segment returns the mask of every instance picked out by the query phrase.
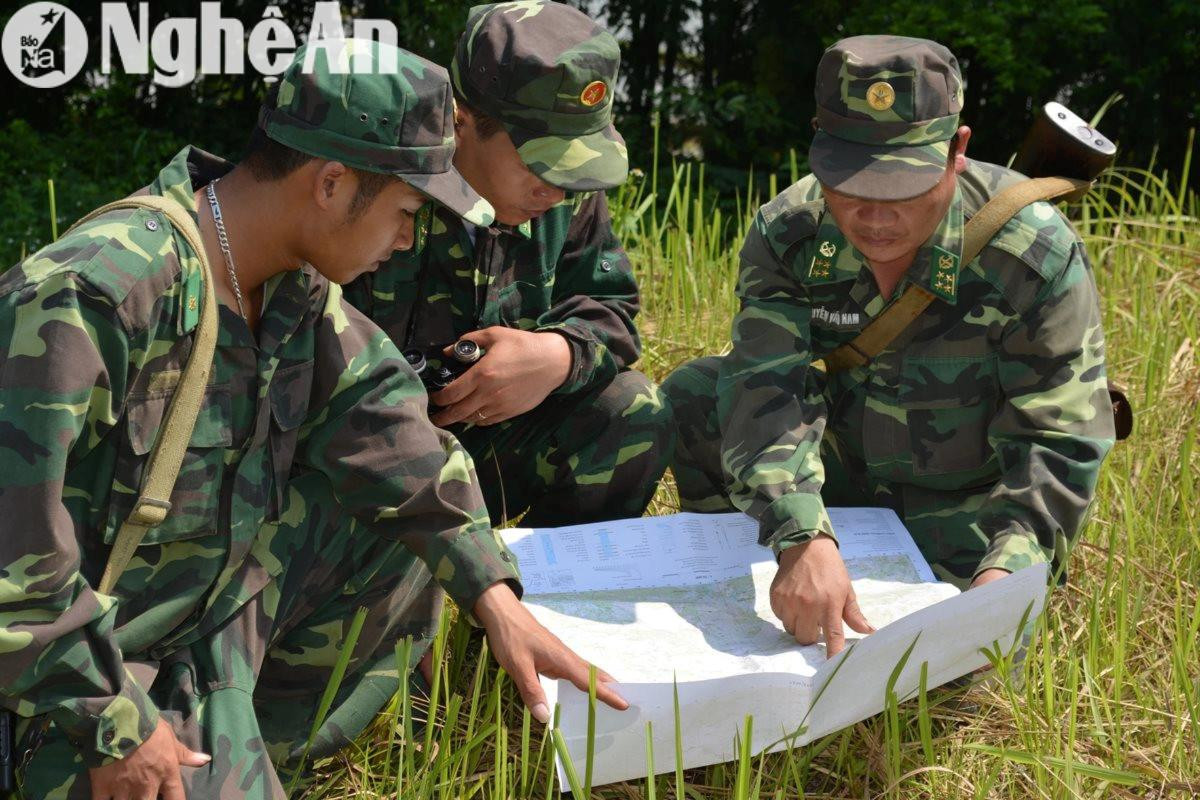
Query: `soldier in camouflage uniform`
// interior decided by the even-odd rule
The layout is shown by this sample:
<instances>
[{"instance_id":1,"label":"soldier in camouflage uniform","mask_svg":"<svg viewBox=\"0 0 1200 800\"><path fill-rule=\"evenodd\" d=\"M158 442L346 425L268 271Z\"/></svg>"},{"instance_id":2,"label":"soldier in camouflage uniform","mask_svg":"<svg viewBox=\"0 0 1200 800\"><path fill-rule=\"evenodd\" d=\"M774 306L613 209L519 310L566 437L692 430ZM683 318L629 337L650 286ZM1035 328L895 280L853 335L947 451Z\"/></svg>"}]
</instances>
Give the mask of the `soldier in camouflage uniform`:
<instances>
[{"instance_id":1,"label":"soldier in camouflage uniform","mask_svg":"<svg viewBox=\"0 0 1200 800\"><path fill-rule=\"evenodd\" d=\"M636 516L643 512L667 463L671 428L659 389L642 374L629 368L639 357L640 346L633 320L639 307L638 292L628 259L613 230L603 190L621 184L627 173L626 150L610 119L620 53L613 37L577 10L559 3L531 0L473 7L450 70L458 106L457 169L496 209L496 226L477 226L439 208L423 250L398 254L384 267L347 288L347 298L385 330L403 351L420 350L431 373L447 360L447 346L462 338L476 342L486 354L451 386L431 393L435 423L451 430L475 460L493 523L528 509L524 525L553 525Z\"/></svg>"},{"instance_id":2,"label":"soldier in camouflage uniform","mask_svg":"<svg viewBox=\"0 0 1200 800\"><path fill-rule=\"evenodd\" d=\"M302 50L263 111L249 157L237 167L188 146L141 192L173 198L198 221L221 303L214 365L165 522L150 530L110 595L96 589L116 532L129 513L195 335L201 289L199 257L162 215L142 210L110 212L72 231L0 276L0 519L0 704L18 714L21 792L30 798L284 797L275 765L296 764L356 608L369 610L343 682L311 753L326 756L364 728L413 666L395 664L395 643L411 635L414 661L428 648L444 590L487 629L494 651L543 721L548 715L535 670L567 675L586 689L587 666L536 624L517 600L521 588L514 561L489 524L470 458L452 436L428 423L424 387L383 332L343 301L337 281L347 281L413 242L413 216L431 197L479 225L490 221L491 210L453 170L452 99L446 71L397 48L350 42L338 71L320 54L312 74L302 74ZM230 243L225 255L205 193L217 181ZM345 74L351 52L355 63L378 73Z\"/></svg>"},{"instance_id":3,"label":"soldier in camouflage uniform","mask_svg":"<svg viewBox=\"0 0 1200 800\"><path fill-rule=\"evenodd\" d=\"M959 124L963 87L956 60L945 47L925 40L868 35L840 41L825 52L818 67L816 132L809 157L813 172L761 208L743 246L732 354L684 364L663 384L676 419L678 443L672 463L684 508L700 511L743 510L760 520L760 541L776 550L781 566L772 591L772 608L799 641L811 644L822 628L831 653L841 649L844 619L861 633L871 630L855 602L826 511L828 505L886 506L897 510L939 576L965 589L1034 563L1064 564L1092 498L1098 470L1115 437L1105 378L1104 345L1094 279L1082 243L1054 206L1038 201L1017 214L970 263L961 264L963 226L992 195L1023 176L964 156L970 129ZM827 375L814 363L854 337L912 283L937 295L924 312L869 364Z\"/></svg>"}]
</instances>

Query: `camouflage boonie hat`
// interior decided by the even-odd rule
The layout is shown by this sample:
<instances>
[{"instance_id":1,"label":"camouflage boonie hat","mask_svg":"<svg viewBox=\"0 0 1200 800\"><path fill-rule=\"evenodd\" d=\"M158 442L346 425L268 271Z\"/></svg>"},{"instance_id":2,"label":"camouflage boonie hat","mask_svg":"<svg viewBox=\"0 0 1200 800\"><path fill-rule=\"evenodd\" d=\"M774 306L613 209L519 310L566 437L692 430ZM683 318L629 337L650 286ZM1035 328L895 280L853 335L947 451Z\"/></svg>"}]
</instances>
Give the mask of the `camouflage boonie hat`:
<instances>
[{"instance_id":1,"label":"camouflage boonie hat","mask_svg":"<svg viewBox=\"0 0 1200 800\"><path fill-rule=\"evenodd\" d=\"M259 125L269 137L295 150L367 171L395 175L476 225L489 225L495 216L491 205L474 191L454 167L453 98L446 70L408 51L372 40L346 39L332 66L329 50L323 47L312 52L312 72L305 73L308 46L301 47L281 77L278 91L260 111Z\"/></svg>"},{"instance_id":2,"label":"camouflage boonie hat","mask_svg":"<svg viewBox=\"0 0 1200 800\"><path fill-rule=\"evenodd\" d=\"M840 40L825 51L818 65L815 90L817 130L810 149L810 168L822 184L844 194L882 201L910 199L931 189L946 170L950 140L958 129L964 91L957 60L947 48L931 40L894 36L859 36Z\"/></svg>"},{"instance_id":3,"label":"camouflage boonie hat","mask_svg":"<svg viewBox=\"0 0 1200 800\"><path fill-rule=\"evenodd\" d=\"M470 107L501 121L525 164L545 182L569 191L603 190L623 183L629 169L625 142L612 124L613 95L621 56L614 37L578 10L564 4L542 0L521 0L473 7L450 69L455 88Z\"/></svg>"}]
</instances>

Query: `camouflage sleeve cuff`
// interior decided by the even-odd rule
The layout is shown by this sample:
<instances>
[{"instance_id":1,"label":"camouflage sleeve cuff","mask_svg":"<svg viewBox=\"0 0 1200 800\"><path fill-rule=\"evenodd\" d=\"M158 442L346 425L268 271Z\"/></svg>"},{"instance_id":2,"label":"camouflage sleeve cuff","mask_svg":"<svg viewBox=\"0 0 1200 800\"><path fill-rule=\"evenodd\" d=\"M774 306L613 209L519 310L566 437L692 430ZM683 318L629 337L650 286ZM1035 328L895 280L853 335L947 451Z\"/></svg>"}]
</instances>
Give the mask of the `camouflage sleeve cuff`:
<instances>
[{"instance_id":1,"label":"camouflage sleeve cuff","mask_svg":"<svg viewBox=\"0 0 1200 800\"><path fill-rule=\"evenodd\" d=\"M808 492L792 492L772 502L760 517L759 542L771 547L776 555L790 547L807 542L822 533L837 541L827 512L820 495Z\"/></svg>"},{"instance_id":2,"label":"camouflage sleeve cuff","mask_svg":"<svg viewBox=\"0 0 1200 800\"><path fill-rule=\"evenodd\" d=\"M145 691L127 671L121 690L98 714L78 713L78 709L64 708L52 715L67 736L70 743L78 748L87 767L92 768L126 757L149 737L156 728L159 720L158 710Z\"/></svg>"},{"instance_id":3,"label":"camouflage sleeve cuff","mask_svg":"<svg viewBox=\"0 0 1200 800\"><path fill-rule=\"evenodd\" d=\"M1049 561L1045 552L1032 534L1023 531L1003 532L992 538L986 553L976 569L972 578L989 569L996 568L1005 570L1011 573L1029 566Z\"/></svg>"},{"instance_id":4,"label":"camouflage sleeve cuff","mask_svg":"<svg viewBox=\"0 0 1200 800\"><path fill-rule=\"evenodd\" d=\"M473 624L477 624L470 612L481 594L489 587L500 581L506 581L519 600L523 593L515 558L494 530L487 526L468 529L454 539L438 561L434 577Z\"/></svg>"},{"instance_id":5,"label":"camouflage sleeve cuff","mask_svg":"<svg viewBox=\"0 0 1200 800\"><path fill-rule=\"evenodd\" d=\"M564 323L537 328L537 332L550 332L559 334L567 341L571 355L571 365L567 378L552 394L567 395L583 390L595 380L596 362L592 349L598 345L574 333L569 325Z\"/></svg>"}]
</instances>

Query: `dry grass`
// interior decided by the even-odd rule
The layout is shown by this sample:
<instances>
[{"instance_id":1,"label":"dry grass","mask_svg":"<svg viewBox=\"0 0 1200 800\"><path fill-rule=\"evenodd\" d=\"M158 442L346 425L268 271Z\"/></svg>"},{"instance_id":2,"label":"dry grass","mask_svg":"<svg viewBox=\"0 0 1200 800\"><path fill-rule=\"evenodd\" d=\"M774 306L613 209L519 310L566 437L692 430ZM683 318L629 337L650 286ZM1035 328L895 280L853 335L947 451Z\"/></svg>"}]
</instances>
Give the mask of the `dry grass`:
<instances>
[{"instance_id":1,"label":"dry grass","mask_svg":"<svg viewBox=\"0 0 1200 800\"><path fill-rule=\"evenodd\" d=\"M1028 798L1188 798L1200 796L1200 536L1198 532L1196 428L1200 412L1200 361L1197 357L1200 232L1195 194L1185 192L1187 164L1180 184L1147 172L1123 171L1075 214L1093 259L1104 299L1111 372L1129 388L1137 414L1134 438L1117 446L1105 466L1091 523L1073 559L1068 584L1055 594L1039 635L1017 680L960 693L932 692L925 713L915 701L899 706L895 729L878 716L798 750L685 772L685 791L690 798ZM398 784L404 797L442 798L556 797L550 769L553 744L522 710L511 687L463 624L447 624L444 666L433 727L406 736L402 706L340 757L320 766L306 798L396 797ZM646 204L647 187L624 189L615 197L616 218L640 271L645 301L646 369L659 378L690 357L726 349L733 302L736 245L748 222L746 213L725 219L707 204L699 175L678 171L665 215ZM592 796L606 798L679 798L676 775L594 789ZM669 477L651 509L654 514L675 510Z\"/></svg>"}]
</instances>

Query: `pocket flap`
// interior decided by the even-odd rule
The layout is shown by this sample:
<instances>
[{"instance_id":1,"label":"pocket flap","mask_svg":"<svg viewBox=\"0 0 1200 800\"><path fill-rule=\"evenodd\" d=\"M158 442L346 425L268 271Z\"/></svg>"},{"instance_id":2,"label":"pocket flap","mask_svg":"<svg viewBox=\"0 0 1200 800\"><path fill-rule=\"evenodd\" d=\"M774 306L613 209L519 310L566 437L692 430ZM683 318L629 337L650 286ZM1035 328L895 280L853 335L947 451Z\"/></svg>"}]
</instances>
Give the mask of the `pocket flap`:
<instances>
[{"instance_id":1,"label":"pocket flap","mask_svg":"<svg viewBox=\"0 0 1200 800\"><path fill-rule=\"evenodd\" d=\"M231 392L229 386L210 386L206 390L204 399L189 441L189 447L203 448L232 446L233 439L231 423L232 419ZM153 393L146 396L130 398L127 408L127 422L129 439L132 451L138 455L146 455L153 449L166 415L174 391Z\"/></svg>"},{"instance_id":2,"label":"pocket flap","mask_svg":"<svg viewBox=\"0 0 1200 800\"><path fill-rule=\"evenodd\" d=\"M907 409L940 409L972 406L997 392L997 368L995 355L974 357L910 357L905 359L900 379L898 401Z\"/></svg>"}]
</instances>

